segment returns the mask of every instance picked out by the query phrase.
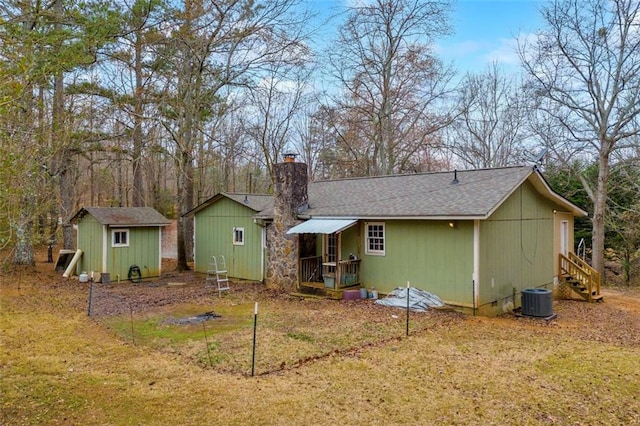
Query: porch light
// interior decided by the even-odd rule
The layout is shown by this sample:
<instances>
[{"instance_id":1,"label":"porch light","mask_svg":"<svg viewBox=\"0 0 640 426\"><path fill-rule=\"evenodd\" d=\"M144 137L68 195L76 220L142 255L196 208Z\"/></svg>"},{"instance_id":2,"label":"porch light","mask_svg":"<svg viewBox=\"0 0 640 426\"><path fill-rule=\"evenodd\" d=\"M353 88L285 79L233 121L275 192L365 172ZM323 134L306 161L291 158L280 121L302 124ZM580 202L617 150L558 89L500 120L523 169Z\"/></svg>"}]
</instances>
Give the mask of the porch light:
<instances>
[{"instance_id":1,"label":"porch light","mask_svg":"<svg viewBox=\"0 0 640 426\"><path fill-rule=\"evenodd\" d=\"M456 226L456 222L452 221L451 220L448 224L449 227L451 228L455 228Z\"/></svg>"}]
</instances>

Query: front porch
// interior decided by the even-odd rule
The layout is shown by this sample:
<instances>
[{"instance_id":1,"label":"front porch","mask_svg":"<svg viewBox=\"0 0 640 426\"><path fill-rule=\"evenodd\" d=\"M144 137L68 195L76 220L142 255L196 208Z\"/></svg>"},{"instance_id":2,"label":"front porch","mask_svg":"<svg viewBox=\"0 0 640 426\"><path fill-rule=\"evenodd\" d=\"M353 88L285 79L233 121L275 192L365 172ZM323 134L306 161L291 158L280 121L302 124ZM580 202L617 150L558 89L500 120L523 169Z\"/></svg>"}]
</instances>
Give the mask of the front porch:
<instances>
[{"instance_id":1,"label":"front porch","mask_svg":"<svg viewBox=\"0 0 640 426\"><path fill-rule=\"evenodd\" d=\"M299 281L298 288L301 293L328 297L334 299L341 299L345 289L352 289L360 287L360 259L356 259L340 260L336 262L323 262L323 256L312 256L299 259Z\"/></svg>"}]
</instances>

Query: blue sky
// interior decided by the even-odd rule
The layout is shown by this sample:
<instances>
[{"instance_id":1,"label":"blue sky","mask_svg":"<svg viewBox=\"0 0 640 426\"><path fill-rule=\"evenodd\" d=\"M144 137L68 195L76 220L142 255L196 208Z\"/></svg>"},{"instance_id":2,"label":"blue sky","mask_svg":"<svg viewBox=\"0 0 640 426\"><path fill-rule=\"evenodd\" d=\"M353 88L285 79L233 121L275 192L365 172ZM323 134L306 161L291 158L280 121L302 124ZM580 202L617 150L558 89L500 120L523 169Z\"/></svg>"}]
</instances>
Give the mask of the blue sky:
<instances>
[{"instance_id":1,"label":"blue sky","mask_svg":"<svg viewBox=\"0 0 640 426\"><path fill-rule=\"evenodd\" d=\"M516 46L515 37L532 34L542 26L539 10L546 2L541 0L459 0L452 17L452 23L455 33L451 36L438 41L438 52L443 59L454 61L461 72L469 71L476 72L481 72L494 60L506 67L517 67L519 58L514 50Z\"/></svg>"},{"instance_id":2,"label":"blue sky","mask_svg":"<svg viewBox=\"0 0 640 426\"><path fill-rule=\"evenodd\" d=\"M451 36L437 40L437 53L446 62L453 62L461 75L467 72L482 72L494 60L506 68L516 69L518 59L514 50L515 44L514 37L533 33L542 26L539 10L547 1L543 0L457 0L454 4L454 10L450 18L454 32ZM329 16L344 10L345 5L358 0L306 0L309 7L325 16ZM319 38L326 40L334 37L338 23L334 20L320 30Z\"/></svg>"}]
</instances>

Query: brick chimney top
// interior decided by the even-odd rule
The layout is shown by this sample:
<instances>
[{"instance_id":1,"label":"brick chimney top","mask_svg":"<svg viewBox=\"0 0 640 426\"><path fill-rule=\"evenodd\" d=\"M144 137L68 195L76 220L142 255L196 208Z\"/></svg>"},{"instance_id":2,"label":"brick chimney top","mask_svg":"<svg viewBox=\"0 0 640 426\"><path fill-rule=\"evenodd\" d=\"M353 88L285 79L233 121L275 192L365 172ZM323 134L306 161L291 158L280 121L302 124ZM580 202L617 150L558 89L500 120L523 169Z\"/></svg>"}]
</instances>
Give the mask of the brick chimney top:
<instances>
[{"instance_id":1,"label":"brick chimney top","mask_svg":"<svg viewBox=\"0 0 640 426\"><path fill-rule=\"evenodd\" d=\"M295 162L297 154L295 153L285 153L284 156L284 162Z\"/></svg>"}]
</instances>

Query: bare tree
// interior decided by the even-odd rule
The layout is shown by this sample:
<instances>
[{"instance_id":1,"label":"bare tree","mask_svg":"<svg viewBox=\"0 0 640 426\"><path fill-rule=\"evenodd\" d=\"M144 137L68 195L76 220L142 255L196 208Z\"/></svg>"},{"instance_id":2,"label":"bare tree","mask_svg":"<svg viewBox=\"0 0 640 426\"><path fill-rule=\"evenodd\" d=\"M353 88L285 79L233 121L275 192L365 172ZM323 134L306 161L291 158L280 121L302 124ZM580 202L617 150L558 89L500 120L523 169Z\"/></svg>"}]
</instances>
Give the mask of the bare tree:
<instances>
[{"instance_id":1,"label":"bare tree","mask_svg":"<svg viewBox=\"0 0 640 426\"><path fill-rule=\"evenodd\" d=\"M340 141L348 146L345 152L358 153L369 160L365 174L375 175L398 173L414 167L411 163L413 156L431 142L430 136L450 122L449 115L438 111L439 104L448 93L447 86L453 74L432 53L433 38L448 32L447 14L449 7L448 1L403 0L375 0L370 2L363 2L349 9L346 23L341 27L338 39L329 55L329 61L333 76L343 88L334 101L343 118Z\"/></svg>"},{"instance_id":2,"label":"bare tree","mask_svg":"<svg viewBox=\"0 0 640 426\"><path fill-rule=\"evenodd\" d=\"M640 130L634 123L640 113L640 34L638 27L640 4L635 0L558 0L541 10L546 26L535 43L522 43L519 48L522 62L530 81L530 86L542 100L538 105L539 110L548 116L567 132L569 140L554 143L566 142L594 154L599 167L597 183L594 187L582 178L583 186L594 204L592 244L594 268L604 274L605 219L611 155L620 143L638 134Z\"/></svg>"},{"instance_id":3,"label":"bare tree","mask_svg":"<svg viewBox=\"0 0 640 426\"><path fill-rule=\"evenodd\" d=\"M176 169L179 213L178 230L178 270L188 269L192 231L191 222L182 217L194 205L194 158L198 144L202 144L205 137L203 133L204 125L217 110L216 105L224 103L223 88L234 87L241 88L254 87L256 79L260 79L263 67L279 60L298 44L299 30L304 26L292 16L297 0L256 1L252 0L226 0L207 3L197 0L186 0L183 9L176 11L174 27L168 33L165 54L166 62L172 65L166 75L166 95L162 100L161 121L173 142L173 151Z\"/></svg>"},{"instance_id":4,"label":"bare tree","mask_svg":"<svg viewBox=\"0 0 640 426\"><path fill-rule=\"evenodd\" d=\"M329 126L325 126L319 118L320 110L313 111L309 104L302 115L300 115L294 124L295 131L293 145L295 150L301 157L302 161L306 163L308 167L308 174L309 180L314 181L316 178L316 173L320 165L320 156L322 152L322 147L326 145L326 140L327 136L331 130Z\"/></svg>"},{"instance_id":5,"label":"bare tree","mask_svg":"<svg viewBox=\"0 0 640 426\"><path fill-rule=\"evenodd\" d=\"M273 165L282 159L282 155L293 148L294 127L295 119L304 108L306 101L305 91L309 73L305 66L309 56L307 50L303 48L292 54L297 59L292 63L288 57L273 63L265 70L264 78L254 87L249 92L244 124L245 132L256 145L257 149L261 154L263 165L273 182Z\"/></svg>"},{"instance_id":6,"label":"bare tree","mask_svg":"<svg viewBox=\"0 0 640 426\"><path fill-rule=\"evenodd\" d=\"M467 74L460 85L459 114L451 127L448 145L458 159L468 166L479 168L501 167L521 162L523 157L527 138L527 115L525 102L518 84L514 77L508 77L494 62L483 74Z\"/></svg>"}]
</instances>

